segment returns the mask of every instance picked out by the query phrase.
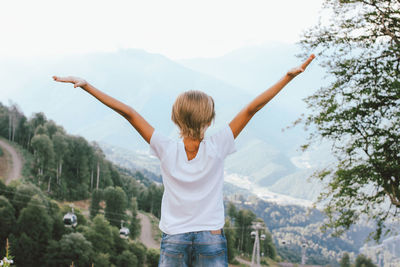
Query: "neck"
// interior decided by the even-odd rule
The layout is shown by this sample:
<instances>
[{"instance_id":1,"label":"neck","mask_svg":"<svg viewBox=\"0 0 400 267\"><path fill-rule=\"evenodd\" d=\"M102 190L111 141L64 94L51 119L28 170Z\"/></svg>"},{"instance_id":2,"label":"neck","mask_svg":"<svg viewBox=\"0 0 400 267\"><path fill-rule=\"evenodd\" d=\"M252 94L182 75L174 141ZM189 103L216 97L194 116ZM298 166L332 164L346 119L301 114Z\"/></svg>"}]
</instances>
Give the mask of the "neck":
<instances>
[{"instance_id":1,"label":"neck","mask_svg":"<svg viewBox=\"0 0 400 267\"><path fill-rule=\"evenodd\" d=\"M197 152L197 151L199 147L199 143L200 145L201 140L197 139L195 139L188 137L184 137L183 140L184 145L187 152Z\"/></svg>"}]
</instances>

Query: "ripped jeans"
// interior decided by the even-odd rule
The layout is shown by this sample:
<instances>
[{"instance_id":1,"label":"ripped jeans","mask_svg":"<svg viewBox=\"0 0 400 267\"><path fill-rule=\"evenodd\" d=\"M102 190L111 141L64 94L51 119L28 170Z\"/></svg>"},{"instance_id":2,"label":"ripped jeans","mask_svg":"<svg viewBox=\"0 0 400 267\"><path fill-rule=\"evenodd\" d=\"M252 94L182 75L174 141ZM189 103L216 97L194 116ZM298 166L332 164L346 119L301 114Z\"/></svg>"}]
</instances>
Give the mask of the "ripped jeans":
<instances>
[{"instance_id":1,"label":"ripped jeans","mask_svg":"<svg viewBox=\"0 0 400 267\"><path fill-rule=\"evenodd\" d=\"M213 234L209 231L192 232L170 235L163 233L162 237L159 263L159 267L228 267L227 246L226 240L223 229L220 234Z\"/></svg>"}]
</instances>

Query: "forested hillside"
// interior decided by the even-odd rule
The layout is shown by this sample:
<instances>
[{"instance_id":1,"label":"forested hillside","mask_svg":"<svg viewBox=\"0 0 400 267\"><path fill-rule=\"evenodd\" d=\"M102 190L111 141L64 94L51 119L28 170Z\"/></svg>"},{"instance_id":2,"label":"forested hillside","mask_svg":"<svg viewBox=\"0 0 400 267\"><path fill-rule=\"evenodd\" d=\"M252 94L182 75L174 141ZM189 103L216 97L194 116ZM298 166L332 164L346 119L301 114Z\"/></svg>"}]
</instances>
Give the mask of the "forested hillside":
<instances>
[{"instance_id":1,"label":"forested hillside","mask_svg":"<svg viewBox=\"0 0 400 267\"><path fill-rule=\"evenodd\" d=\"M151 266L157 266L159 252L147 249L135 239L140 233L140 224L136 216L139 209L160 216L160 205L163 188L153 183L139 172L133 173L117 166L106 160L102 151L96 143L90 143L81 137L67 134L63 128L47 118L43 113L35 113L28 119L16 106L6 107L0 103L0 136L24 152L27 171L22 179L12 182L7 186L0 180L0 229L1 255L4 255L6 239L10 240L10 250L17 266L69 266L73 261L76 266L138 266L142 266L146 262ZM77 217L77 228L64 227L63 216L72 211ZM69 202L91 199L90 210L72 209ZM125 227L130 229L129 239L121 239L119 231L122 220Z\"/></svg>"},{"instance_id":2,"label":"forested hillside","mask_svg":"<svg viewBox=\"0 0 400 267\"><path fill-rule=\"evenodd\" d=\"M10 240L10 251L17 266L68 266L73 262L77 266L157 266L159 251L146 248L137 238L140 233L140 223L137 217L138 210L151 213L159 219L163 187L147 178L142 173L120 167L105 159L104 153L96 143L90 143L82 137L70 135L60 126L50 120L42 113L35 113L28 119L16 105L9 107L0 104L0 136L25 154L25 173L21 179L6 185L0 180L0 238L1 246L0 255L5 255L6 240ZM251 255L253 239L250 235L252 222L257 221L264 223L251 210L237 209L231 206L225 229L229 248L229 259L233 263L237 254ZM267 257L275 259L277 255L272 237L266 228L261 233L267 237L261 244L261 249ZM77 217L77 227L65 227L62 216L72 213ZM90 209L78 209L73 203L90 200ZM121 238L119 230L122 225L130 230L129 239Z\"/></svg>"}]
</instances>

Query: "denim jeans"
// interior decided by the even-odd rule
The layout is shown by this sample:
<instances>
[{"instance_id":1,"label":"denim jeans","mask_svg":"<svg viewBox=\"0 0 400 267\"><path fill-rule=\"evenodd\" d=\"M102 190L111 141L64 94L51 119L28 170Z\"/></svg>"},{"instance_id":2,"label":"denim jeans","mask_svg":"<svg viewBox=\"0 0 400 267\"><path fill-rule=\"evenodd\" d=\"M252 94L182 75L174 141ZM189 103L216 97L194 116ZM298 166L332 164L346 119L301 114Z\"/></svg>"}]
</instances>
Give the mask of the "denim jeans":
<instances>
[{"instance_id":1,"label":"denim jeans","mask_svg":"<svg viewBox=\"0 0 400 267\"><path fill-rule=\"evenodd\" d=\"M191 232L180 234L170 235L163 233L162 237L159 263L159 267L228 267L227 245L225 236L222 229L221 234L213 234L209 231Z\"/></svg>"}]
</instances>

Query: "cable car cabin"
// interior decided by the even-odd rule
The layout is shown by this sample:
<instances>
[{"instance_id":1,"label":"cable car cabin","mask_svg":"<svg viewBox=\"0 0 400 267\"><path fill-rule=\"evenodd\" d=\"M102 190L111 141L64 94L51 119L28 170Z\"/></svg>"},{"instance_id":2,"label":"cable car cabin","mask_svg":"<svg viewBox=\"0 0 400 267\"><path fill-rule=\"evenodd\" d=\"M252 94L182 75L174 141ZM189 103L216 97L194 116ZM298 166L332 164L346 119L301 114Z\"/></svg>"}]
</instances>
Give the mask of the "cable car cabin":
<instances>
[{"instance_id":1,"label":"cable car cabin","mask_svg":"<svg viewBox=\"0 0 400 267\"><path fill-rule=\"evenodd\" d=\"M126 239L127 239L130 233L130 230L128 228L124 227L121 228L119 234L120 232L120 237Z\"/></svg>"},{"instance_id":2,"label":"cable car cabin","mask_svg":"<svg viewBox=\"0 0 400 267\"><path fill-rule=\"evenodd\" d=\"M75 214L68 212L64 217L63 219L65 227L76 227L77 225L77 216Z\"/></svg>"},{"instance_id":3,"label":"cable car cabin","mask_svg":"<svg viewBox=\"0 0 400 267\"><path fill-rule=\"evenodd\" d=\"M253 231L251 233L251 238L255 238L256 237L256 233L257 232Z\"/></svg>"}]
</instances>

